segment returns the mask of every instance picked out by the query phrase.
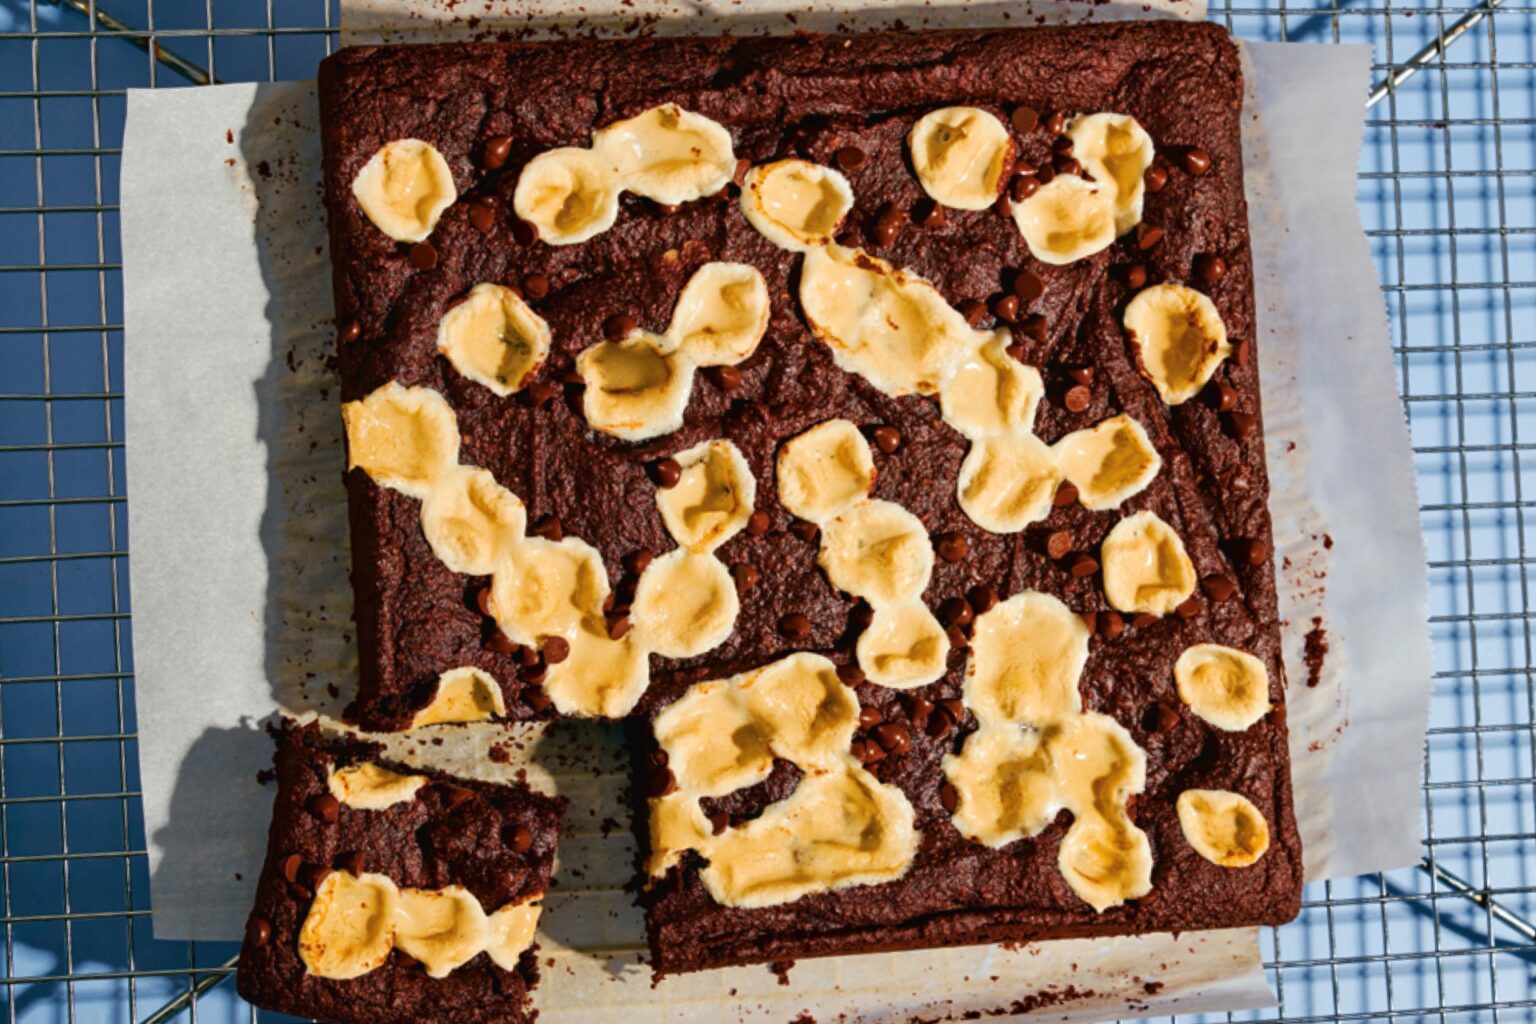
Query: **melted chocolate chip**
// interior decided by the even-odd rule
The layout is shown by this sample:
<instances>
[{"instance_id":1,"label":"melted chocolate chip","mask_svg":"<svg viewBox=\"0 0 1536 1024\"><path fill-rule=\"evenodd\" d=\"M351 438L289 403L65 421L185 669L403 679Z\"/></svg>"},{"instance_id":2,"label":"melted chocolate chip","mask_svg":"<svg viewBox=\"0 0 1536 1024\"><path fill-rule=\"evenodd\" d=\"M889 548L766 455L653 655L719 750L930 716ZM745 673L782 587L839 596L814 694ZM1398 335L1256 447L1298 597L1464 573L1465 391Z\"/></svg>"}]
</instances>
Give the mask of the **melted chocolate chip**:
<instances>
[{"instance_id":1,"label":"melted chocolate chip","mask_svg":"<svg viewBox=\"0 0 1536 1024\"><path fill-rule=\"evenodd\" d=\"M666 490L676 486L680 480L683 470L679 462L671 457L666 457L657 461L653 466L653 475L657 486Z\"/></svg>"},{"instance_id":2,"label":"melted chocolate chip","mask_svg":"<svg viewBox=\"0 0 1536 1024\"><path fill-rule=\"evenodd\" d=\"M620 341L639 328L638 324L634 317L626 313L620 313L609 316L605 319L602 326L604 337L611 341Z\"/></svg>"},{"instance_id":3,"label":"melted chocolate chip","mask_svg":"<svg viewBox=\"0 0 1536 1024\"><path fill-rule=\"evenodd\" d=\"M877 448L883 453L892 454L898 450L901 444L902 438L900 431L895 426L883 425L872 430L872 438Z\"/></svg>"},{"instance_id":4,"label":"melted chocolate chip","mask_svg":"<svg viewBox=\"0 0 1536 1024\"><path fill-rule=\"evenodd\" d=\"M956 532L944 532L934 538L935 550L944 561L952 563L963 560L969 554L969 539L964 534Z\"/></svg>"},{"instance_id":5,"label":"melted chocolate chip","mask_svg":"<svg viewBox=\"0 0 1536 1024\"><path fill-rule=\"evenodd\" d=\"M1028 134L1034 131L1038 126L1040 119L1038 112L1033 107L1022 105L1013 109L1010 118L1013 127L1019 134Z\"/></svg>"},{"instance_id":6,"label":"melted chocolate chip","mask_svg":"<svg viewBox=\"0 0 1536 1024\"><path fill-rule=\"evenodd\" d=\"M867 162L867 156L863 150L852 145L839 148L834 155L837 165L842 172L851 174L860 169Z\"/></svg>"},{"instance_id":7,"label":"melted chocolate chip","mask_svg":"<svg viewBox=\"0 0 1536 1024\"><path fill-rule=\"evenodd\" d=\"M998 604L1000 599L998 592L994 587L986 584L978 584L970 589L967 594L967 599L976 614L981 614L990 610Z\"/></svg>"},{"instance_id":8,"label":"melted chocolate chip","mask_svg":"<svg viewBox=\"0 0 1536 1024\"><path fill-rule=\"evenodd\" d=\"M1074 578L1083 579L1090 577L1099 571L1099 564L1097 560L1087 553L1079 553L1071 560L1069 571Z\"/></svg>"},{"instance_id":9,"label":"melted chocolate chip","mask_svg":"<svg viewBox=\"0 0 1536 1024\"><path fill-rule=\"evenodd\" d=\"M340 803L331 793L321 793L311 797L306 803L309 813L319 820L328 824L334 823L339 819Z\"/></svg>"},{"instance_id":10,"label":"melted chocolate chip","mask_svg":"<svg viewBox=\"0 0 1536 1024\"><path fill-rule=\"evenodd\" d=\"M753 566L743 562L739 562L731 566L730 571L737 590L741 593L749 592L759 581L761 573Z\"/></svg>"},{"instance_id":11,"label":"melted chocolate chip","mask_svg":"<svg viewBox=\"0 0 1536 1024\"><path fill-rule=\"evenodd\" d=\"M549 294L551 287L550 279L544 273L532 273L522 278L522 288L525 296L535 301L541 300Z\"/></svg>"},{"instance_id":12,"label":"melted chocolate chip","mask_svg":"<svg viewBox=\"0 0 1536 1024\"><path fill-rule=\"evenodd\" d=\"M512 139L509 135L499 135L488 138L484 143L481 150L481 166L488 170L496 170L501 168L506 162L510 154Z\"/></svg>"},{"instance_id":13,"label":"melted chocolate chip","mask_svg":"<svg viewBox=\"0 0 1536 1024\"><path fill-rule=\"evenodd\" d=\"M779 619L777 624L779 632L785 639L798 643L807 639L811 631L811 624L809 619L802 613L795 612L784 615Z\"/></svg>"},{"instance_id":14,"label":"melted chocolate chip","mask_svg":"<svg viewBox=\"0 0 1536 1024\"><path fill-rule=\"evenodd\" d=\"M1210 153L1202 147L1192 146L1184 149L1180 156L1180 166L1188 173L1195 176L1203 175L1208 172L1212 165L1212 158Z\"/></svg>"},{"instance_id":15,"label":"melted chocolate chip","mask_svg":"<svg viewBox=\"0 0 1536 1024\"><path fill-rule=\"evenodd\" d=\"M435 268L438 262L438 254L434 246L428 241L422 241L412 245L409 250L409 261L416 270L426 271Z\"/></svg>"},{"instance_id":16,"label":"melted chocolate chip","mask_svg":"<svg viewBox=\"0 0 1536 1024\"><path fill-rule=\"evenodd\" d=\"M1236 583L1227 577L1219 574L1210 574L1201 579L1201 588L1208 598L1215 602L1223 602L1229 600L1236 592Z\"/></svg>"}]
</instances>

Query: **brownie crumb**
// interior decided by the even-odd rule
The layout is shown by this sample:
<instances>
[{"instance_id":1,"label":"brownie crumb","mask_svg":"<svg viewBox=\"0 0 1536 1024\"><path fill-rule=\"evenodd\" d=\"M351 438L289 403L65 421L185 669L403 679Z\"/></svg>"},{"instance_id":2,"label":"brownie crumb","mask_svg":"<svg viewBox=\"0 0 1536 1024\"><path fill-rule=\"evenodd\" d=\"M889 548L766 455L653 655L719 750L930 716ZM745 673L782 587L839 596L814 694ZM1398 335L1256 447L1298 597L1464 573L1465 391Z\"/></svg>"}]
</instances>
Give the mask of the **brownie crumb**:
<instances>
[{"instance_id":1,"label":"brownie crumb","mask_svg":"<svg viewBox=\"0 0 1536 1024\"><path fill-rule=\"evenodd\" d=\"M1310 688L1314 688L1320 684L1324 662L1329 649L1326 630L1322 625L1322 617L1313 617L1313 627L1306 635L1305 640L1304 661L1307 667L1307 678L1306 685Z\"/></svg>"}]
</instances>

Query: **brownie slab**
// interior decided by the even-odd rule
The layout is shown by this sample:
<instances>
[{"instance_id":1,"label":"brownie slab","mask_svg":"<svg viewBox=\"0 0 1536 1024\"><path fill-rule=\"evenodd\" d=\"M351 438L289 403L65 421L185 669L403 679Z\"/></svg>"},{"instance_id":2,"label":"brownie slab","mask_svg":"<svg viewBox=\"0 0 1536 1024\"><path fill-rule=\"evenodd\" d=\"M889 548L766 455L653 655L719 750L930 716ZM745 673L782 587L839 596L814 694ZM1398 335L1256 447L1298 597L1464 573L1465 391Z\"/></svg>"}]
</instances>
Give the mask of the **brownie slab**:
<instances>
[{"instance_id":1,"label":"brownie slab","mask_svg":"<svg viewBox=\"0 0 1536 1024\"><path fill-rule=\"evenodd\" d=\"M442 395L457 422L460 463L484 468L524 504L528 537L578 537L596 550L617 608L634 599L637 573L680 543L655 497L676 456L720 439L734 445L757 484L751 522L708 553L731 569L740 605L728 637L701 655L648 657L649 683L634 712L656 717L705 681L731 679L810 651L838 668L860 711L845 752L818 752L812 774L833 770L858 792L901 793L915 838L910 865L888 882L850 871L847 885L754 906L725 904L710 891L707 859L691 848L668 862L645 893L654 967L666 971L875 949L1279 923L1299 908L1301 857L1292 811L1239 126L1242 84L1235 46L1218 26L1145 23L1009 31L346 49L322 64L320 84L344 402L359 402L391 383ZM593 145L594 135L669 103L727 128L744 170L795 158L840 171L852 206L824 253L866 269L878 260L922 278L976 330L1010 329L1009 359L1038 371L1042 393L1031 431L1048 446L1123 414L1141 426L1161 468L1117 507L1091 509L1067 487L1023 530L983 529L956 496L972 444L928 394L894 394L841 362L805 301L806 256L778 245L742 215L741 183L681 205L624 192L609 227L574 244L549 244L514 214L520 177L542 154ZM964 688L975 617L1027 591L1048 595L1086 622L1090 637L1071 712L1145 754L1140 786L1127 779L1120 809L1146 839L1149 891L1098 911L1067 883L1058 862L1076 816L1065 809L1031 835L992 846L960 832L946 758L961 757L981 726ZM355 469L347 475L363 682L350 714L370 728L403 728L434 695L440 674L470 665L495 682L506 718L548 714L549 654L501 638L481 599L491 579L449 570L422 533L420 501ZM872 499L915 516L936 554L918 601L947 627L948 652L937 681L902 690L864 680L857 646L879 609L831 583L820 560L823 526L793 514L780 497L775 464L786 442L832 419L854 424L873 445ZM1008 132L1011 201L1083 170L1061 140L1064 116L1104 111L1132 116L1157 150L1136 227L1090 255L1056 264L1033 255L1007 201L982 209L937 208L914 166L907 141L921 117L955 105L989 114ZM677 429L638 442L593 429L579 359L606 339L671 335L681 295L703 267L720 262L757 268L771 311L761 340L742 362L696 373ZM1169 404L1125 327L1129 303L1152 289L1184 282L1199 288L1225 324L1224 359L1200 396ZM548 326L548 349L517 394L499 395L439 353L439 324L484 282L515 290ZM395 242L376 227L353 196L353 182L384 145L422 139L440 153L457 195L423 241ZM1199 587L1168 614L1120 614L1107 598L1099 560L1116 525L1144 512L1178 537ZM1209 643L1257 658L1270 710L1240 730L1216 726L1191 710L1175 679L1182 654ZM1179 821L1181 793L1240 792L1268 825L1269 849L1251 866L1222 866L1196 852ZM808 776L804 766L775 755L741 788L701 798L709 832L774 827ZM643 753L650 797L665 799L678 781L658 749Z\"/></svg>"},{"instance_id":2,"label":"brownie slab","mask_svg":"<svg viewBox=\"0 0 1536 1024\"><path fill-rule=\"evenodd\" d=\"M266 857L240 958L237 989L255 1005L308 1018L337 1022L465 1022L530 1020L528 994L538 977L536 958L528 948L540 898L547 889L564 801L514 786L465 781L381 761L373 744L326 737L317 725L286 724L279 732L275 761L277 789ZM350 906L369 924L366 935L349 931L343 919Z\"/></svg>"}]
</instances>

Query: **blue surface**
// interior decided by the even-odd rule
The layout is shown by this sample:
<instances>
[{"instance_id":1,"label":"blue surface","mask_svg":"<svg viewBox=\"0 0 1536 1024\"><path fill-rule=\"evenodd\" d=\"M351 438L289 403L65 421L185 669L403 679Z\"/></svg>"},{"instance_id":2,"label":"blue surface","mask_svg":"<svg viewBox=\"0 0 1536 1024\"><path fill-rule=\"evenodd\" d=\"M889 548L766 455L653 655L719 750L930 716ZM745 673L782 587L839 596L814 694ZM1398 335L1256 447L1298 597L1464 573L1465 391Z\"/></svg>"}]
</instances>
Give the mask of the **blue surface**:
<instances>
[{"instance_id":1,"label":"blue surface","mask_svg":"<svg viewBox=\"0 0 1536 1024\"><path fill-rule=\"evenodd\" d=\"M121 38L89 38L86 17L43 1L0 0L0 860L5 951L0 966L0 1007L11 1021L140 1021L189 984L190 968L217 967L234 954L234 946L153 941L136 766L122 456L122 344L116 197L125 87L186 87L187 81ZM1357 196L1380 272L1412 432L1429 556L1437 676L1426 768L1426 854L1521 916L1536 917L1536 757L1529 556L1536 414L1536 23L1530 5L1500 9L1370 113ZM1536 945L1476 905L1413 870L1311 887L1301 920L1264 938L1283 1009L1242 1019L1536 1021ZM112 0L101 7L226 81L309 77L328 45L325 0L158 0ZM1401 62L1463 13L1461 7L1332 5L1238 5L1212 12L1245 38L1373 43L1378 63ZM210 1021L251 1019L226 981L201 998L195 1017Z\"/></svg>"}]
</instances>

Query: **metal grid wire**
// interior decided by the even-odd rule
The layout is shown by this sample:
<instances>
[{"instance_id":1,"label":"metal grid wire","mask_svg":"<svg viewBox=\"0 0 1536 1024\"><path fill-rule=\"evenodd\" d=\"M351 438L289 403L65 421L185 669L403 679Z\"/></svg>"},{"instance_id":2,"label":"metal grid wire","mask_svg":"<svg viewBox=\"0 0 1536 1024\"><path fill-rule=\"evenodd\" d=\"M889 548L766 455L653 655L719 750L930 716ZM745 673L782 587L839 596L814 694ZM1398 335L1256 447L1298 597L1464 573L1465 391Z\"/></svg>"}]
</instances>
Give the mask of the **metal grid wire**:
<instances>
[{"instance_id":1,"label":"metal grid wire","mask_svg":"<svg viewBox=\"0 0 1536 1024\"><path fill-rule=\"evenodd\" d=\"M1215 0L1212 14L1243 38L1372 43L1380 85L1368 115L1357 193L1390 315L1402 397L1411 426L1430 564L1436 679L1422 796L1425 824L1423 868L1310 886L1299 921L1264 935L1265 958L1282 1006L1241 1020L1536 1021L1536 685L1531 578L1536 571L1536 498L1525 497L1536 433L1536 6L1488 0L1478 5L1387 0ZM335 43L335 0L0 0L0 924L5 932L0 1001L8 1021L257 1020L226 983L234 945L154 941L138 788L122 454L122 297L117 186L126 88L307 77Z\"/></svg>"}]
</instances>

